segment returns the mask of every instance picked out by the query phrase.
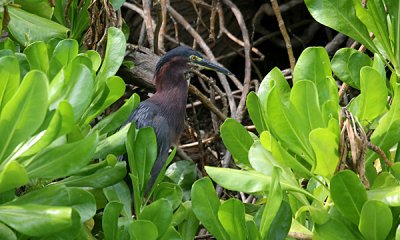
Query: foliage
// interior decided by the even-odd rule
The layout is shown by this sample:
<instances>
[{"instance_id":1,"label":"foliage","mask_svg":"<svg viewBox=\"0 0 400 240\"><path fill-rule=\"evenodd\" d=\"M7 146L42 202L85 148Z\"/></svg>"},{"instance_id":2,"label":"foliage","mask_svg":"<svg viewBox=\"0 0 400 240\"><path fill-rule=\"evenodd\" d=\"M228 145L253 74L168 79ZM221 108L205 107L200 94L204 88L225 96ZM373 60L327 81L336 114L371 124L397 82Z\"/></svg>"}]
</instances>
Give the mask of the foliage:
<instances>
[{"instance_id":1,"label":"foliage","mask_svg":"<svg viewBox=\"0 0 400 240\"><path fill-rule=\"evenodd\" d=\"M37 41L29 44L21 54L13 41L7 39L2 45L0 61L1 82L0 91L0 133L2 137L0 141L0 190L1 194L0 215L1 226L6 239L14 239L32 236L50 239L72 239L77 238L89 230L88 221L95 216L99 196L94 193L98 190L113 185L121 180L126 174L125 163L116 161L115 156L108 153L118 153L117 146L106 152L102 152L101 146L107 146L108 134L114 132L127 118L138 102L136 94L130 98L120 110L103 119L93 126L89 125L101 112L122 96L126 86L121 78L113 76L121 63L125 48L108 46L107 50L118 54L114 55L107 54L102 62L98 53L94 51L78 52L78 44L76 40L68 39L63 40ZM115 28L109 28L108 41L113 42L125 43L125 38L121 31ZM100 155L103 160L96 163L91 160L96 155ZM20 191L15 193L16 187Z\"/></svg>"}]
</instances>

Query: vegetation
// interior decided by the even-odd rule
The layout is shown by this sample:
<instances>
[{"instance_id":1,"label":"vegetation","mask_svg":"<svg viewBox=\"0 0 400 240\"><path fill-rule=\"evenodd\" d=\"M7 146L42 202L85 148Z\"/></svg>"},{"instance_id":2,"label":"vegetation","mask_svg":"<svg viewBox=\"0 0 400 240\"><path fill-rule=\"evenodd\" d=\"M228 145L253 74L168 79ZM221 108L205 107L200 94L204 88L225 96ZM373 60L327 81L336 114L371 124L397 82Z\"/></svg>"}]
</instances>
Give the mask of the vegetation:
<instances>
[{"instance_id":1,"label":"vegetation","mask_svg":"<svg viewBox=\"0 0 400 240\"><path fill-rule=\"evenodd\" d=\"M117 27L108 27L104 39L96 42L95 50L87 50L89 41L96 34L91 26L90 1L54 1L54 7L48 0L2 1L0 20L9 37L2 38L0 52L0 239L194 239L201 229L218 239L400 239L400 183L400 152L397 148L400 134L400 33L399 2L390 0L357 1L306 0L305 4L313 17L323 24L349 36L363 45L358 52L353 48L340 48L331 59L323 47L309 47L302 52L293 70L291 85L278 68L273 68L262 81L257 91L247 94L246 106L257 133L250 132L234 118L227 118L219 129L222 140L234 159L234 167L205 166L206 177L198 179L196 164L187 160L172 162L176 152L174 148L155 186L146 195L145 188L157 153L155 135L151 128L138 129L129 124L120 129L140 99L135 93L116 110L106 114L105 110L123 96L126 90L124 79L116 75L124 60L127 35ZM357 92L349 103L342 103L344 92L350 88ZM130 168L116 158L126 152ZM111 6L118 10L125 1L111 1ZM226 190L222 198L212 181ZM128 172L131 180L132 190L123 179ZM338 92L337 81L342 83Z\"/></svg>"}]
</instances>

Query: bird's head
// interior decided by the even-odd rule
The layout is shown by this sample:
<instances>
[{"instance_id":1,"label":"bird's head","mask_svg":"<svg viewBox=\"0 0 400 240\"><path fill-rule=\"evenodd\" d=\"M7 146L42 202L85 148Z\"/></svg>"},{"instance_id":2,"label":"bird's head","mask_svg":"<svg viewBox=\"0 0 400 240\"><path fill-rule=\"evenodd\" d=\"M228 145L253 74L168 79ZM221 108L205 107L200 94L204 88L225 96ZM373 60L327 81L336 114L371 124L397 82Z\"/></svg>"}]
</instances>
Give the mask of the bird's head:
<instances>
[{"instance_id":1,"label":"bird's head","mask_svg":"<svg viewBox=\"0 0 400 240\"><path fill-rule=\"evenodd\" d=\"M174 68L180 70L184 72L190 71L191 67L196 67L202 69L206 69L211 70L222 73L228 75L233 74L229 70L214 63L208 60L200 53L188 47L181 46L173 49L167 52L159 61L156 66L156 72L160 72L163 67L170 69Z\"/></svg>"}]
</instances>

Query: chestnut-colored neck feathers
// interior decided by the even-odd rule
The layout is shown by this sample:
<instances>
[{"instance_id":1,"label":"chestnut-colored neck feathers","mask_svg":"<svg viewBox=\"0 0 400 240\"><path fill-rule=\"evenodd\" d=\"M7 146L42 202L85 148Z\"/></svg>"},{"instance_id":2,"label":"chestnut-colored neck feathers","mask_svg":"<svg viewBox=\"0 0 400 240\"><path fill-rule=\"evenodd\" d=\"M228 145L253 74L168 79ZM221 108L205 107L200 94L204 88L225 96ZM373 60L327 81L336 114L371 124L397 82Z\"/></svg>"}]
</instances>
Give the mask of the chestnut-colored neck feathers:
<instances>
[{"instance_id":1,"label":"chestnut-colored neck feathers","mask_svg":"<svg viewBox=\"0 0 400 240\"><path fill-rule=\"evenodd\" d=\"M183 130L185 116L188 91L188 84L185 78L185 73L188 69L187 62L177 58L165 64L156 72L154 78L156 81L156 93L149 99L157 104L164 113L163 116L166 117L171 127L172 138L175 143L179 140L179 136Z\"/></svg>"}]
</instances>

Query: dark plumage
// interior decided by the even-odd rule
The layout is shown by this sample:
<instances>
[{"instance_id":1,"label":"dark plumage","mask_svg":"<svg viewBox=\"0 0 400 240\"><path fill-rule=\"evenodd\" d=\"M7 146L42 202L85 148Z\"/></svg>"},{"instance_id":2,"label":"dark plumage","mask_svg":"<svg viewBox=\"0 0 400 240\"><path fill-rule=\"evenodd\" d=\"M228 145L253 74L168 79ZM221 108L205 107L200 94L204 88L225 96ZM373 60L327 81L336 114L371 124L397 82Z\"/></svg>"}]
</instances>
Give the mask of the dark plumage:
<instances>
[{"instance_id":1,"label":"dark plumage","mask_svg":"<svg viewBox=\"0 0 400 240\"><path fill-rule=\"evenodd\" d=\"M189 72L192 65L195 65L222 72L226 74L230 74L230 72L224 68L218 66L208 61L199 53L188 47L177 47L164 55L157 64L154 76L156 91L154 95L148 99L140 103L136 109L131 114L127 122L134 122L137 128L147 127L148 126L153 127L157 138L158 154L156 161L151 171L151 177L147 187L149 190L154 183L168 156L168 151L173 143L178 143L181 134L183 130L188 90L188 83L184 73Z\"/></svg>"}]
</instances>

